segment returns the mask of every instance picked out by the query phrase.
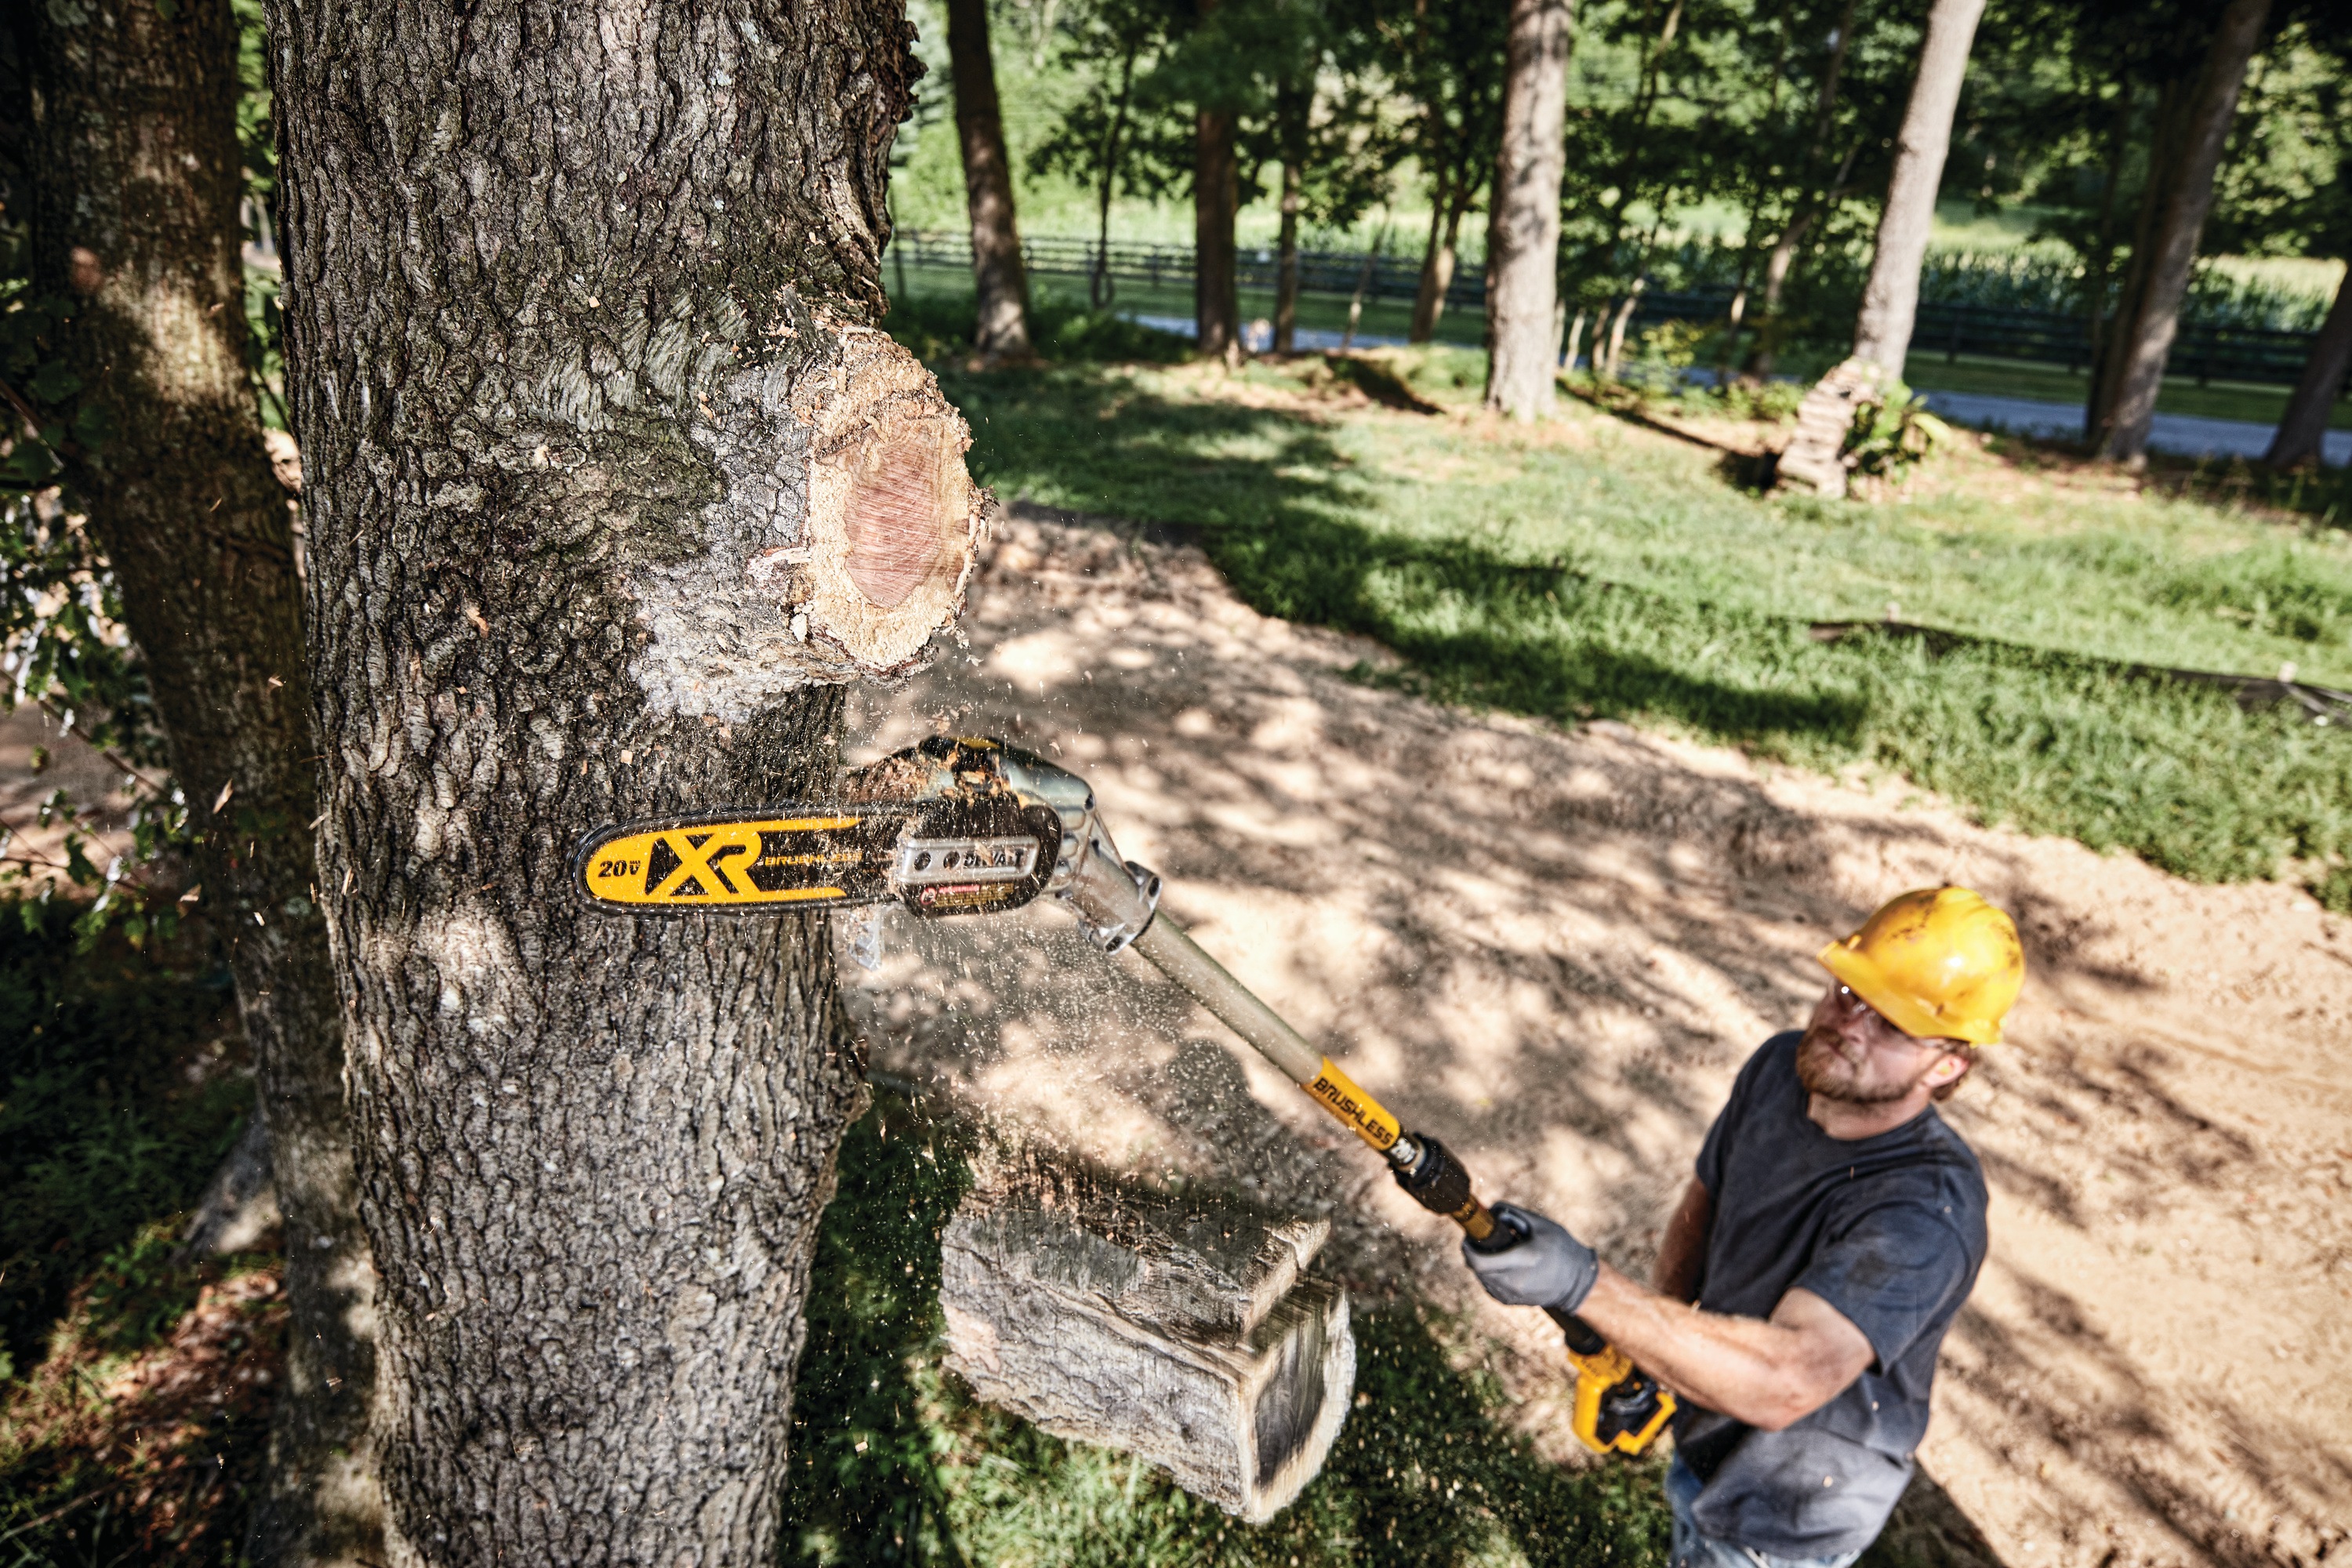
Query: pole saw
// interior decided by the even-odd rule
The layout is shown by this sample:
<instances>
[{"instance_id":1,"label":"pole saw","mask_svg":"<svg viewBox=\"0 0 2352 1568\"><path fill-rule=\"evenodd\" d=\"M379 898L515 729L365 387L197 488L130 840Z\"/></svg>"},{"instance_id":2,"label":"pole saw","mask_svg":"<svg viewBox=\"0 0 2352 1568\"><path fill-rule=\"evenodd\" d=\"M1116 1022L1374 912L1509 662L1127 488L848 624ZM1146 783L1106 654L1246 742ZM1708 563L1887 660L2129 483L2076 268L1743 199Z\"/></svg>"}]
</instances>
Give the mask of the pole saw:
<instances>
[{"instance_id":1,"label":"pole saw","mask_svg":"<svg viewBox=\"0 0 2352 1568\"><path fill-rule=\"evenodd\" d=\"M570 876L574 890L593 910L629 916L737 915L898 903L924 918L1004 913L1049 893L1071 906L1088 937L1107 953L1131 946L1385 1158L1397 1183L1423 1206L1458 1224L1473 1249L1494 1254L1521 1244L1527 1233L1497 1216L1476 1197L1468 1171L1435 1138L1410 1131L1157 910L1161 880L1151 871L1119 858L1083 778L995 739L934 737L849 775L837 801L640 821L596 830L577 847ZM1578 1376L1572 1429L1592 1451L1639 1454L1653 1442L1675 1407L1674 1397L1573 1312L1547 1309L1561 1328Z\"/></svg>"}]
</instances>

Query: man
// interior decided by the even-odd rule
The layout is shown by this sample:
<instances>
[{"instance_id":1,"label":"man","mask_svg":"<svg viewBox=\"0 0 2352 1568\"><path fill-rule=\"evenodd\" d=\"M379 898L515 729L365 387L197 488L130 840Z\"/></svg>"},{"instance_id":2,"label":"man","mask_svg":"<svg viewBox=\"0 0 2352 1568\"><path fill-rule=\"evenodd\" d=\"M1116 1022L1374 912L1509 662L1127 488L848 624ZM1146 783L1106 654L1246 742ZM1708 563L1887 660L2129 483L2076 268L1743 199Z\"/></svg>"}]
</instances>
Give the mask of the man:
<instances>
[{"instance_id":1,"label":"man","mask_svg":"<svg viewBox=\"0 0 2352 1568\"><path fill-rule=\"evenodd\" d=\"M1465 1248L1465 1260L1497 1300L1573 1310L1677 1395L1676 1455L1668 1474L1675 1568L1843 1568L1874 1540L1907 1482L1927 1420L1934 1363L1943 1333L1971 1289L1986 1251L1985 1188L1977 1159L1932 1107L1958 1088L1982 1046L1994 1043L2024 978L2021 950L2012 921L1970 890L1948 887L1902 894L1819 958L1834 978L1803 1031L1774 1036L1746 1064L1706 1141L1663 1243L1651 1290L1615 1272L1557 1223L1501 1204L1529 1233L1525 1244L1491 1257Z\"/></svg>"}]
</instances>

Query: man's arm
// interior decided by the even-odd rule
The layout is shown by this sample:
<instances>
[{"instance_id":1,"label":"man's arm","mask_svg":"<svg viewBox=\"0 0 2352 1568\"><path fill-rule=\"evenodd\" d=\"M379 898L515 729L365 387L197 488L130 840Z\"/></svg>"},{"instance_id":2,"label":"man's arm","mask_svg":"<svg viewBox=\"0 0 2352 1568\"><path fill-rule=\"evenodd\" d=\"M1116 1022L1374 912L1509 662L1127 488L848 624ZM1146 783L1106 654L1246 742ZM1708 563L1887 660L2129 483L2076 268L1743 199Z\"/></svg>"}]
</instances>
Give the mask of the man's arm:
<instances>
[{"instance_id":1,"label":"man's arm","mask_svg":"<svg viewBox=\"0 0 2352 1568\"><path fill-rule=\"evenodd\" d=\"M1780 1430L1829 1402L1873 1363L1875 1352L1860 1329L1820 1297L1800 1288L1782 1297L1769 1321L1706 1312L1669 1295L1648 1290L1605 1265L1576 1311L1634 1362L1676 1393L1705 1407L1765 1430Z\"/></svg>"},{"instance_id":2,"label":"man's arm","mask_svg":"<svg viewBox=\"0 0 2352 1568\"><path fill-rule=\"evenodd\" d=\"M1684 1303L1696 1301L1699 1296L1713 1215L1712 1194L1704 1184L1695 1177L1689 1183L1665 1228L1653 1274L1653 1288L1661 1295Z\"/></svg>"}]
</instances>

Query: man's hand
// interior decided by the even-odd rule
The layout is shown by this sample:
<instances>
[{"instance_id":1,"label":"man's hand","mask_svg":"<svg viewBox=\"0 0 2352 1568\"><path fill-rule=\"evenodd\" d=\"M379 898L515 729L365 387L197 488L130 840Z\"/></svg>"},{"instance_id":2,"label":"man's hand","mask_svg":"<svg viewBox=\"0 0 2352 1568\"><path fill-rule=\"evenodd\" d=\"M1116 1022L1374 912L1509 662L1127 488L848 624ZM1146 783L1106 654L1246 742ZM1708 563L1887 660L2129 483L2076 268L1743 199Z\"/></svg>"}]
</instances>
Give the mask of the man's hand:
<instances>
[{"instance_id":1,"label":"man's hand","mask_svg":"<svg viewBox=\"0 0 2352 1568\"><path fill-rule=\"evenodd\" d=\"M1597 1255L1563 1227L1546 1217L1509 1204L1496 1204L1490 1208L1499 1225L1520 1230L1527 1239L1501 1252L1479 1252L1465 1238L1463 1258L1492 1298L1506 1304L1553 1308L1571 1312L1585 1300L1600 1274Z\"/></svg>"},{"instance_id":2,"label":"man's hand","mask_svg":"<svg viewBox=\"0 0 2352 1568\"><path fill-rule=\"evenodd\" d=\"M1780 1430L1831 1400L1873 1364L1875 1352L1861 1330L1822 1298L1801 1288L1790 1289L1767 1321L1706 1311L1644 1289L1606 1268L1579 1314L1635 1363L1687 1401L1767 1430Z\"/></svg>"}]
</instances>

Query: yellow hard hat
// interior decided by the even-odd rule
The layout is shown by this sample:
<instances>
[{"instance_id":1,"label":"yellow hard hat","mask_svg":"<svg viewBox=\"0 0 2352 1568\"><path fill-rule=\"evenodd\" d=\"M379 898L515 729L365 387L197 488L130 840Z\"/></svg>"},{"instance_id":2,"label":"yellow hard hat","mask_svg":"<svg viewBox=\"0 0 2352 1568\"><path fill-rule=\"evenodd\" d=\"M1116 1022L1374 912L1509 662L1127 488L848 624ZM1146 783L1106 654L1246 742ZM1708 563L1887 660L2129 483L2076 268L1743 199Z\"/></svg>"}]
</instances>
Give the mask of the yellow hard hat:
<instances>
[{"instance_id":1,"label":"yellow hard hat","mask_svg":"<svg viewBox=\"0 0 2352 1568\"><path fill-rule=\"evenodd\" d=\"M2025 964L2016 927L2009 916L1969 889L1948 886L1903 893L1884 905L1854 933L1821 950L1819 962L1895 1027L1917 1038L1955 1038L1979 1045L1999 1043L2003 1018L2021 992Z\"/></svg>"}]
</instances>

